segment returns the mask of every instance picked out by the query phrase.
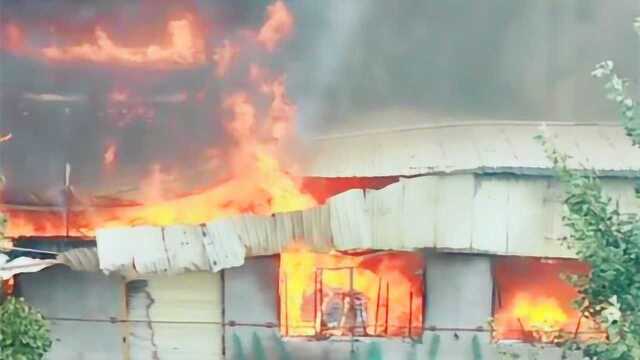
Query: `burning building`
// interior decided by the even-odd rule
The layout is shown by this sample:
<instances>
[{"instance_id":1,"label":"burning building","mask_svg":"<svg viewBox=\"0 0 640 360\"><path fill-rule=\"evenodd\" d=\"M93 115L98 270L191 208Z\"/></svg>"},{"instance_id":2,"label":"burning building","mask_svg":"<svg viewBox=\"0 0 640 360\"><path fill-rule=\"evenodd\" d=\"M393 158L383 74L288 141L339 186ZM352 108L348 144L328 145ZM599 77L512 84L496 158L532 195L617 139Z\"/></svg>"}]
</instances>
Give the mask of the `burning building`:
<instances>
[{"instance_id":1,"label":"burning building","mask_svg":"<svg viewBox=\"0 0 640 360\"><path fill-rule=\"evenodd\" d=\"M640 60L624 18L640 8L634 0L610 4L595 1L515 3L490 0L464 6L435 1L379 2L375 5L356 2L219 1L19 2L0 0L0 164L5 179L0 206L7 219L0 257L3 292L23 295L50 319L54 341L50 359L238 359L264 356L300 359L347 359L379 352L387 359L497 357L500 352L528 353L531 344L541 345L542 358L560 356L553 343L566 336L584 339L602 336L602 330L570 306L577 293L560 277L590 271L560 241L567 233L562 224L562 189L534 136L543 120L561 150L573 155L571 166L598 169L606 191L626 210L640 209L633 195L633 181L640 176L640 160L589 75L592 65L612 55L627 74L640 74Z\"/></svg>"}]
</instances>

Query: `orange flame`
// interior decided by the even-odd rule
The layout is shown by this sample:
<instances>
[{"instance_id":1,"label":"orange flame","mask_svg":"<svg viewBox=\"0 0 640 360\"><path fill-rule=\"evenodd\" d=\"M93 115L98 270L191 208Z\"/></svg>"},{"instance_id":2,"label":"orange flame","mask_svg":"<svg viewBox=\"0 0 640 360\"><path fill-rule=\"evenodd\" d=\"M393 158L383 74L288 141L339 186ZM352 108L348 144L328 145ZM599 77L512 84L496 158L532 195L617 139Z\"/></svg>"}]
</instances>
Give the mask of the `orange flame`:
<instances>
[{"instance_id":1,"label":"orange flame","mask_svg":"<svg viewBox=\"0 0 640 360\"><path fill-rule=\"evenodd\" d=\"M294 24L294 19L293 15L282 1L278 0L267 8L267 18L264 24L260 30L257 37L257 41L264 46L267 50L272 51L277 47L282 40L288 37L292 33Z\"/></svg>"},{"instance_id":2,"label":"orange flame","mask_svg":"<svg viewBox=\"0 0 640 360\"><path fill-rule=\"evenodd\" d=\"M586 319L580 319L580 313L571 306L572 301L578 297L577 290L559 277L564 273L583 274L588 272L588 266L576 261L566 260L548 260L543 262L535 259L521 258L507 258L496 260L496 279L500 294L499 300L501 304L496 310L494 318L495 331L494 335L497 339L506 340L516 340L552 342L564 334L574 335L579 324L579 332L585 332L590 334L580 338L593 337L597 329L593 322Z\"/></svg>"},{"instance_id":3,"label":"orange flame","mask_svg":"<svg viewBox=\"0 0 640 360\"><path fill-rule=\"evenodd\" d=\"M152 45L145 47L127 47L119 45L113 41L110 35L100 27L96 27L94 32L95 42L66 47L53 46L42 49L42 53L48 60L63 61L87 61L99 63L113 62L128 65L143 65L148 64L166 66L199 64L204 62L204 42L201 35L197 33L195 27L189 17L168 22L167 29L169 37L169 42L166 46Z\"/></svg>"},{"instance_id":4,"label":"orange flame","mask_svg":"<svg viewBox=\"0 0 640 360\"><path fill-rule=\"evenodd\" d=\"M527 340L527 337L532 337L536 340L547 341L551 341L557 335L559 331L565 328L571 332L571 325L575 326L577 319L574 312L568 313L559 303L559 299L548 296L525 293L518 293L504 309L497 314L496 319L498 329L508 329L512 331L520 329L523 340ZM497 337L508 337L507 331L503 332L498 331ZM565 302L571 299L563 299Z\"/></svg>"},{"instance_id":5,"label":"orange flame","mask_svg":"<svg viewBox=\"0 0 640 360\"><path fill-rule=\"evenodd\" d=\"M0 136L0 143L8 141L12 139L13 137L12 133L8 133L8 134Z\"/></svg>"},{"instance_id":6,"label":"orange flame","mask_svg":"<svg viewBox=\"0 0 640 360\"><path fill-rule=\"evenodd\" d=\"M18 25L12 23L8 23L1 27L0 28L2 31L0 34L0 49L6 50L19 53L19 52L24 51L24 34L22 30Z\"/></svg>"},{"instance_id":7,"label":"orange flame","mask_svg":"<svg viewBox=\"0 0 640 360\"><path fill-rule=\"evenodd\" d=\"M8 234L13 235L63 235L68 228L63 219L68 219L70 234L94 234L96 228L105 227L140 225L200 224L220 217L244 213L267 214L308 208L317 205L316 200L302 189L301 179L291 174L292 165L285 156L281 140L291 136L295 117L295 107L288 99L283 75L269 82L264 71L260 78L250 83L255 89L243 89L227 95L220 105L229 117L224 126L231 138L231 144L225 149L211 149L207 152L216 156L215 182L206 188L177 197L170 191L169 183L179 183L182 178L155 165L151 167L151 174L141 182L143 201L125 206L77 208L35 213L17 210L10 210ZM129 64L157 63L184 64L202 61L200 39L193 31L193 25L187 19L170 22L168 27L171 40L168 47L152 46L144 48L127 48L116 45L104 31L96 29L97 44L86 44L64 48L49 48L44 51L49 58L56 60L80 59L99 62L113 61ZM147 102L125 91L117 90L110 93L108 113L121 127L137 120L152 120L155 114ZM261 31L267 44L273 46L291 31L292 19L284 4L277 2L269 7L269 19ZM236 53L231 43L226 43L216 54L219 73L226 71ZM108 165L117 160L117 146L109 145L103 155L103 164ZM258 109L255 104L268 104L268 109ZM68 216L59 216L66 210ZM254 98L254 94L265 99Z\"/></svg>"},{"instance_id":8,"label":"orange flame","mask_svg":"<svg viewBox=\"0 0 640 360\"><path fill-rule=\"evenodd\" d=\"M280 255L280 269L281 331L287 336L346 335L350 330L345 326L325 332L321 320L326 314L324 308L334 294L345 294L352 290L362 295L365 301L362 331L368 335L408 336L411 329L411 336L420 336L422 331L423 284L422 271L424 265L422 256L418 253L406 252L395 252L373 253L356 256L334 253L324 254L312 252L301 246L295 246Z\"/></svg>"},{"instance_id":9,"label":"orange flame","mask_svg":"<svg viewBox=\"0 0 640 360\"><path fill-rule=\"evenodd\" d=\"M117 148L115 144L109 144L106 149L103 156L104 160L104 162L103 162L105 166L109 166L113 164L116 158L117 152Z\"/></svg>"},{"instance_id":10,"label":"orange flame","mask_svg":"<svg viewBox=\"0 0 640 360\"><path fill-rule=\"evenodd\" d=\"M227 40L225 40L223 46L218 48L214 50L213 59L216 63L216 75L219 77L223 77L226 73L232 64L232 61L238 56L239 50L234 46Z\"/></svg>"},{"instance_id":11,"label":"orange flame","mask_svg":"<svg viewBox=\"0 0 640 360\"><path fill-rule=\"evenodd\" d=\"M292 118L296 110L295 106L291 104L286 96L285 90L284 79L280 78L271 83L263 85L263 91L272 95L273 99L269 112L267 120L271 131L271 135L276 139L281 139L290 133L292 123L288 119Z\"/></svg>"}]
</instances>

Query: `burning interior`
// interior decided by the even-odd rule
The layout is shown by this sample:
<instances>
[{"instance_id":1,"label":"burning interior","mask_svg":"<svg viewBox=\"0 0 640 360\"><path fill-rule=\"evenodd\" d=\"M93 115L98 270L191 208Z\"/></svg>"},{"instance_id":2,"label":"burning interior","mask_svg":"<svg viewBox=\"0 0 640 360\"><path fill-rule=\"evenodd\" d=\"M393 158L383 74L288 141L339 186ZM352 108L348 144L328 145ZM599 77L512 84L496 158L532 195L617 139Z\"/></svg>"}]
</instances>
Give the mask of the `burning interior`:
<instances>
[{"instance_id":1,"label":"burning interior","mask_svg":"<svg viewBox=\"0 0 640 360\"><path fill-rule=\"evenodd\" d=\"M334 336L387 336L417 338L422 336L424 301L423 255L416 252L371 252L356 254L345 254L334 252L327 254L315 253L300 247L281 253L279 283L281 333L285 336L302 336L322 338Z\"/></svg>"},{"instance_id":2,"label":"burning interior","mask_svg":"<svg viewBox=\"0 0 640 360\"><path fill-rule=\"evenodd\" d=\"M495 284L494 309L494 337L498 340L515 340L529 342L552 342L568 337L588 337L599 336L599 331L593 322L581 316L579 311L572 307L572 303L578 296L577 290L561 277L570 274L585 274L589 272L589 268L586 264L573 260L508 257L497 257L494 262Z\"/></svg>"}]
</instances>

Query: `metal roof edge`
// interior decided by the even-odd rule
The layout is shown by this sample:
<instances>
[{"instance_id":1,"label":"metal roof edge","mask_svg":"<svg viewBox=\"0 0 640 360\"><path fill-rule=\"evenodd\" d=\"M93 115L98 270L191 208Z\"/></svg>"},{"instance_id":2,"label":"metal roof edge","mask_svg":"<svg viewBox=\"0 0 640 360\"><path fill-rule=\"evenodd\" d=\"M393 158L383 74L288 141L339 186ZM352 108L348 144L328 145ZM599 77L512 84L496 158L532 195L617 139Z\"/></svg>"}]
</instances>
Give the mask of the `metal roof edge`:
<instances>
[{"instance_id":1,"label":"metal roof edge","mask_svg":"<svg viewBox=\"0 0 640 360\"><path fill-rule=\"evenodd\" d=\"M479 127L502 126L538 127L544 124L548 127L621 127L621 123L612 121L606 122L556 122L534 121L498 120L487 120L485 121L471 121L439 123L433 124L415 125L403 127L397 127L382 129L377 129L356 131L316 136L309 138L310 141L316 141L333 140L343 138L357 137L383 134L421 130L432 130L461 127Z\"/></svg>"}]
</instances>

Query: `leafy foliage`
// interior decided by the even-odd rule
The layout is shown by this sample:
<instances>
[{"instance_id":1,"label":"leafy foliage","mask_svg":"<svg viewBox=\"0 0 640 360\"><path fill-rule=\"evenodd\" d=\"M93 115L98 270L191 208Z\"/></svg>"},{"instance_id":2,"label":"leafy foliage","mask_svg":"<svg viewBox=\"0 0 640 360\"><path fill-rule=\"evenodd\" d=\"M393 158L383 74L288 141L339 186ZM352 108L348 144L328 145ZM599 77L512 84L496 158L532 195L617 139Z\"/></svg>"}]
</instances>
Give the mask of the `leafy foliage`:
<instances>
[{"instance_id":1,"label":"leafy foliage","mask_svg":"<svg viewBox=\"0 0 640 360\"><path fill-rule=\"evenodd\" d=\"M587 359L616 360L640 360L640 222L637 214L622 213L612 199L603 194L602 186L595 172L581 174L568 168L567 164L568 156L559 152L548 135L543 134L537 138L543 145L548 158L552 161L559 178L567 186L565 204L568 211L563 221L570 231L569 244L574 248L579 258L591 265L591 273L586 276L569 276L568 280L578 288L580 295L575 304L585 317L595 320L606 332L606 339L583 343L571 342L569 347L581 349ZM615 74L613 61L605 61L597 66L592 75L599 78L607 78L605 86L607 96L618 104L623 127L635 146L640 148L640 120L636 103L628 93L629 82ZM640 34L640 17L633 25Z\"/></svg>"},{"instance_id":2,"label":"leafy foliage","mask_svg":"<svg viewBox=\"0 0 640 360\"><path fill-rule=\"evenodd\" d=\"M10 297L0 307L0 360L38 360L43 358L46 353L50 350L52 343L49 337L49 330L46 323L41 314L34 310L22 299Z\"/></svg>"}]
</instances>

